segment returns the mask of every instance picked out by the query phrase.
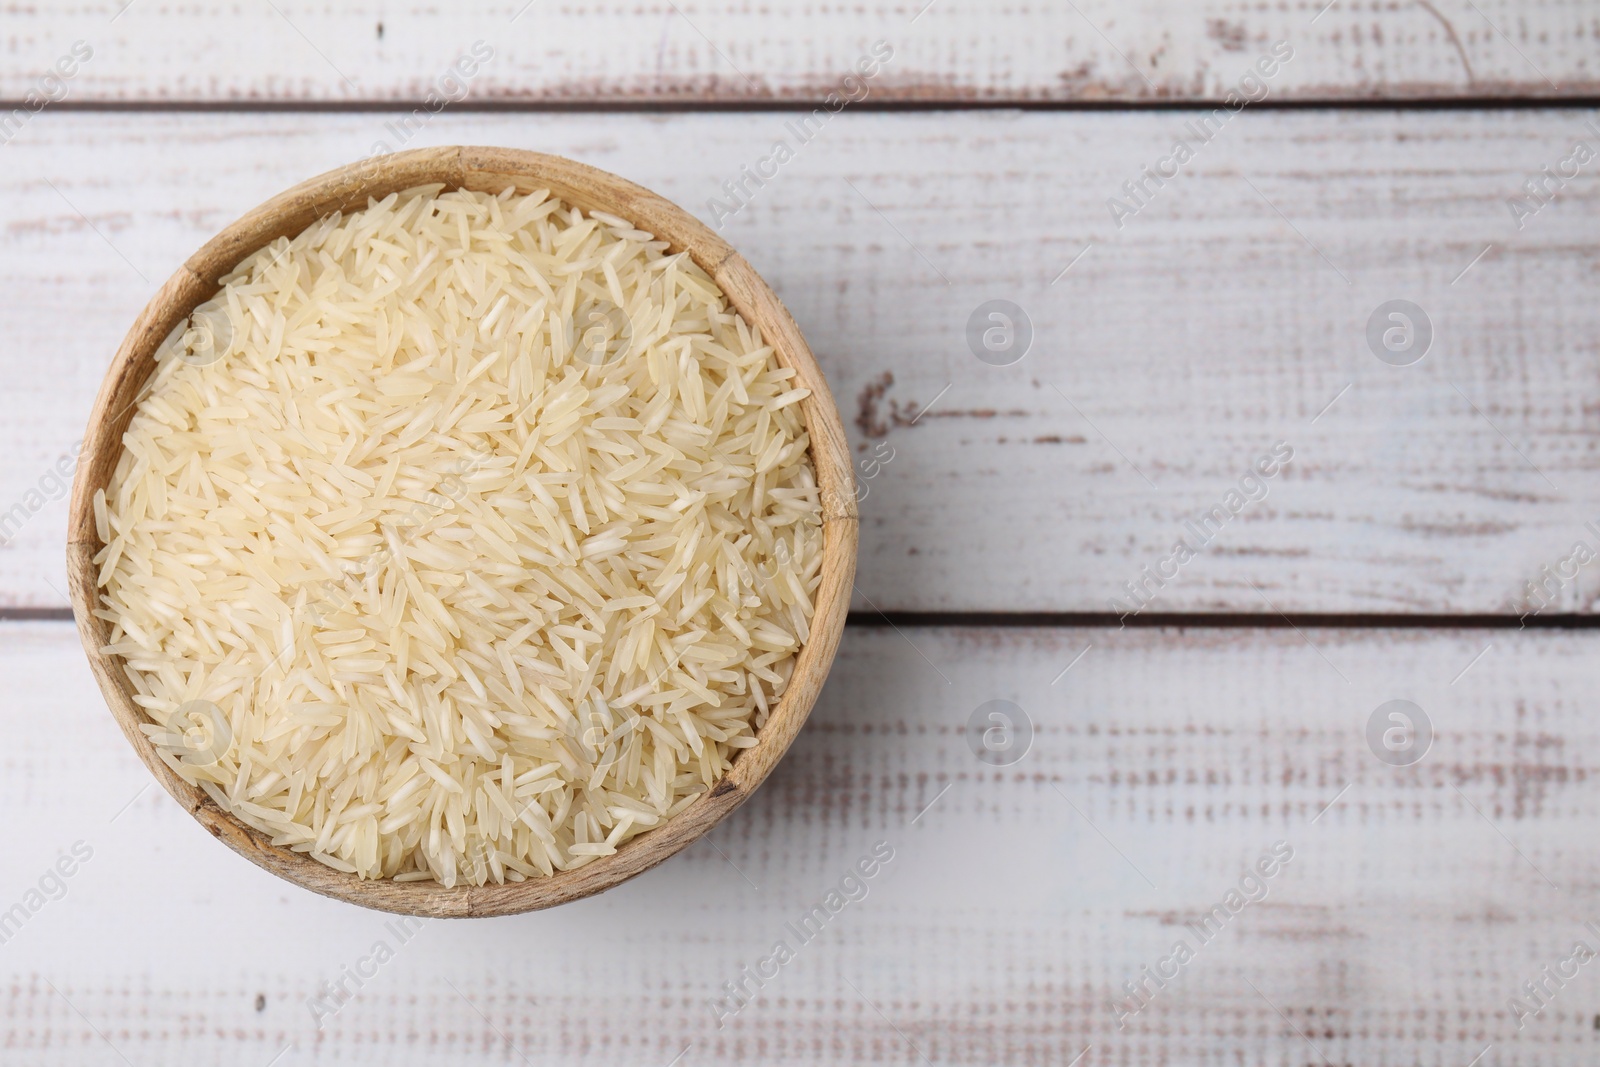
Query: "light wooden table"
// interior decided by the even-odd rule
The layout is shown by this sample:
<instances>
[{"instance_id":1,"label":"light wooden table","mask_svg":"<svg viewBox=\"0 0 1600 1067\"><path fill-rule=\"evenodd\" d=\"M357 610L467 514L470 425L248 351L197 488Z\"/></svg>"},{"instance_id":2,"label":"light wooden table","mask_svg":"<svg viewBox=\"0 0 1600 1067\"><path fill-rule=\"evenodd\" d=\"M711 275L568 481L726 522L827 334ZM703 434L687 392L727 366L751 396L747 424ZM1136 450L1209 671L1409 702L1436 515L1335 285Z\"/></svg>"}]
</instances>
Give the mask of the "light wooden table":
<instances>
[{"instance_id":1,"label":"light wooden table","mask_svg":"<svg viewBox=\"0 0 1600 1067\"><path fill-rule=\"evenodd\" d=\"M1583 141L1600 153L1600 11L1591 0L1031 2L656 2L337 5L73 1L0 13L0 95L8 112L37 90L66 97L0 131L0 503L3 696L0 1062L23 1064L757 1063L1587 1065L1600 1061L1600 962L1578 962L1574 941L1600 950L1600 721L1594 714L1600 555L1600 158L1535 202L1522 186ZM796 313L839 396L867 484L856 614L813 720L765 789L699 846L618 890L543 914L410 927L293 889L227 853L150 783L95 693L64 604L61 481L110 352L157 284L203 240L268 194L391 142L503 144L565 154L636 179L713 221L712 199L831 91L880 40L894 56L722 229ZM1032 326L1026 357L995 367L968 344L969 320L993 299L1018 305ZM1032 744L978 758L968 719L994 699L1024 708ZM1418 761L1369 741L1369 722L1392 700L1412 701L1432 743ZM1191 131L1279 41L1293 52L1205 144ZM1381 342L1392 300L1419 307L1432 339L1419 362ZM440 113L410 113L478 40L495 53ZM39 79L80 40L92 53L62 85ZM874 848L892 857L861 883L846 878ZM794 932L817 904L829 918L815 938ZM1154 597L1136 616L1124 583L1143 581ZM1293 455L1262 479L1251 468L1274 449ZM1192 160L1166 165L1176 137L1196 146ZM1523 983L1546 984L1537 1016ZM1180 536L1201 551L1170 563ZM749 1006L721 998L743 980Z\"/></svg>"}]
</instances>

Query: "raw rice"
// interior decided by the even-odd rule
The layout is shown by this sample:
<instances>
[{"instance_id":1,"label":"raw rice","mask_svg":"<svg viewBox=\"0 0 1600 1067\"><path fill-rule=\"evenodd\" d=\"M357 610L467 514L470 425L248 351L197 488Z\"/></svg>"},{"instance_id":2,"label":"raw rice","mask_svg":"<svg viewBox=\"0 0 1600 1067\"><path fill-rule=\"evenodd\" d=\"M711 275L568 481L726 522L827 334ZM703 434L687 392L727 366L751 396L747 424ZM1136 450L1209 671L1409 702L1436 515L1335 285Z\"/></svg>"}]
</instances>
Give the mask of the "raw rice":
<instances>
[{"instance_id":1,"label":"raw rice","mask_svg":"<svg viewBox=\"0 0 1600 1067\"><path fill-rule=\"evenodd\" d=\"M677 814L721 777L782 696L809 625L820 563L820 503L798 401L808 394L699 267L623 219L575 210L542 192L494 196L425 185L328 219L254 253L161 347L107 492L95 497L101 608L161 759L274 843L361 877L480 884L537 878L586 864Z\"/></svg>"}]
</instances>

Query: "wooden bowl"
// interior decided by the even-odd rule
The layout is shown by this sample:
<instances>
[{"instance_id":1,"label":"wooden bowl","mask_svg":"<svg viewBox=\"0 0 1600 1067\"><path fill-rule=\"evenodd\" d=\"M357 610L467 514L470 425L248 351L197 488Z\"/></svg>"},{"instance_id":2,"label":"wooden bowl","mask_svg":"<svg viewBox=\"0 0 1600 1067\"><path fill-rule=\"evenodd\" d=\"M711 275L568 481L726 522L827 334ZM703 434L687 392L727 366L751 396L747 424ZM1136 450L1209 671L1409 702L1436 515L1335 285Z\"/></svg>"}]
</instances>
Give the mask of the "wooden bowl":
<instances>
[{"instance_id":1,"label":"wooden bowl","mask_svg":"<svg viewBox=\"0 0 1600 1067\"><path fill-rule=\"evenodd\" d=\"M614 175L559 157L507 149L458 146L407 151L341 168L295 186L245 215L203 246L164 284L134 323L106 374L91 414L70 502L67 560L72 602L81 639L110 710L139 756L168 792L209 831L248 860L311 891L372 908L417 916L452 917L504 915L543 908L594 894L648 869L689 845L750 796L787 750L816 700L841 638L853 582L859 533L852 464L841 419L822 374L791 315L749 264L707 227L671 202ZM435 181L452 188L498 193L510 185L523 194L543 187L571 205L617 215L685 252L719 284L732 306L754 325L812 396L800 403L821 491L824 532L821 577L809 639L798 654L790 685L757 735L757 745L738 753L728 773L680 814L580 868L518 883L447 888L435 883L362 880L270 843L268 837L234 817L166 767L138 726L149 721L136 705L120 658L101 651L109 641L109 625L92 613L101 604L92 558L100 549L91 503L97 490L107 487L143 386L155 369L154 351L174 328L220 288L220 280L247 256L279 237L292 237L331 213L364 209L369 199Z\"/></svg>"}]
</instances>

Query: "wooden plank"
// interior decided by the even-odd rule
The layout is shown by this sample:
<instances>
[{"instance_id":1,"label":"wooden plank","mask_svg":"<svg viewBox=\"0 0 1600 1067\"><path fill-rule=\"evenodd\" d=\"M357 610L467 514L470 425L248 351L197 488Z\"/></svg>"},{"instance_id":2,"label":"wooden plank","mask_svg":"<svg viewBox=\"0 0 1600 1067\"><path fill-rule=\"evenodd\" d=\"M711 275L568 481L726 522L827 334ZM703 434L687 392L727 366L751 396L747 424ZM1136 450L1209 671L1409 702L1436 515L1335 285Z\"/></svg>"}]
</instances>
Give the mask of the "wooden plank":
<instances>
[{"instance_id":1,"label":"wooden plank","mask_svg":"<svg viewBox=\"0 0 1600 1067\"><path fill-rule=\"evenodd\" d=\"M1396 4L1369 0L1293 0L1267 5L1248 0L1082 1L1076 4L991 5L984 0L881 0L844 6L797 0L752 5L721 0L603 0L582 4L518 0L443 5L420 2L334 5L287 0L271 4L121 0L117 4L69 2L15 7L6 14L0 97L19 101L74 40L84 41L94 53L68 84L68 98L80 102L287 102L422 101L476 40L493 48L494 58L470 80L470 99L477 102L820 102L880 39L895 53L871 85L870 99L924 102L1176 101L1221 100L1276 40L1292 43L1296 58L1268 84L1275 99L1317 101L1595 95L1600 83L1594 45L1600 24L1588 0L1494 0Z\"/></svg>"},{"instance_id":2,"label":"wooden plank","mask_svg":"<svg viewBox=\"0 0 1600 1067\"><path fill-rule=\"evenodd\" d=\"M668 1064L778 1063L1064 1064L1092 1044L1082 1064L1335 1064L1464 1066L1491 1044L1485 1064L1593 1064L1596 964L1590 963L1520 1029L1507 1001L1586 940L1600 864L1600 728L1589 708L1598 636L1585 632L1498 633L1420 631L1242 630L851 630L815 715L765 788L706 841L639 879L593 899L511 919L432 922L402 944L387 919L286 886L223 849L153 786L101 704L67 624L0 625L9 740L0 799L11 816L3 907L20 900L61 852L80 840L93 854L4 944L0 1048L27 1064L118 1062L107 1041L132 1063L281 1061L393 1064L451 1061ZM1364 739L1372 711L1396 697L1414 701L1432 721L1432 747L1409 768L1379 762ZM978 761L964 725L981 704L998 698L1026 708L1035 736L1021 759L1002 767ZM806 944L789 929L881 842L894 851ZM722 1020L710 1005L786 938L795 952L748 1007ZM1192 930L1280 840L1294 853L1205 939ZM1184 938L1195 956L1123 1022L1111 1006ZM338 1012L319 1016L306 1002L347 967L369 972ZM392 962L363 965L381 939L394 949Z\"/></svg>"},{"instance_id":3,"label":"wooden plank","mask_svg":"<svg viewBox=\"0 0 1600 1067\"><path fill-rule=\"evenodd\" d=\"M1600 486L1593 249L1600 238L1600 195L1581 177L1518 229L1506 203L1526 177L1590 132L1580 111L1527 113L1260 112L1235 119L1119 230L1106 201L1185 133L1179 116L1162 114L847 114L828 127L722 228L793 309L843 406L865 484L858 608L922 611L1099 611L1169 557L1191 519L1231 501L1245 505L1156 596L1149 611L1520 613L1523 587L1586 540ZM284 187L349 159L388 121L383 115L120 115L50 114L11 147L0 187L1 278L12 298L0 310L0 516L18 502L41 504L0 554L0 603L62 607L62 504L28 496L77 438L109 356L155 284L225 223ZM568 154L644 183L712 221L708 199L787 129L785 115L501 116L443 114L415 143L496 143ZM1366 325L1381 304L1402 297L1424 306L1435 335L1428 356L1411 367L1382 363L1369 346ZM970 317L992 298L1025 306L1036 337L1025 359L1003 368L979 361L965 336ZM1570 568L1549 610L1588 611L1600 591L1600 567ZM1256 503L1228 497L1278 441L1295 452Z\"/></svg>"}]
</instances>

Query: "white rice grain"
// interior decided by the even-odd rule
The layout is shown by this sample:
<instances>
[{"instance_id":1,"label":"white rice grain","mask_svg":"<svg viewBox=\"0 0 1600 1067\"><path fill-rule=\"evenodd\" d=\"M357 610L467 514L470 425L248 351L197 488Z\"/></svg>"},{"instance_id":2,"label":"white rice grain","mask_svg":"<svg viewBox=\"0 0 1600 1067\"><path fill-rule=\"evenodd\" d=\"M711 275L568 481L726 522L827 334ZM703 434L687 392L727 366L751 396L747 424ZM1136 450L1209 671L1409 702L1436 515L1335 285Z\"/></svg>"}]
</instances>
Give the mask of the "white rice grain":
<instances>
[{"instance_id":1,"label":"white rice grain","mask_svg":"<svg viewBox=\"0 0 1600 1067\"><path fill-rule=\"evenodd\" d=\"M677 814L725 773L782 695L811 618L822 544L818 492L797 402L809 395L699 268L623 218L581 212L542 193L489 195L424 186L321 221L250 256L163 346L107 490L94 498L103 616L164 762L273 841L359 877L480 884L540 877L588 863Z\"/></svg>"}]
</instances>

